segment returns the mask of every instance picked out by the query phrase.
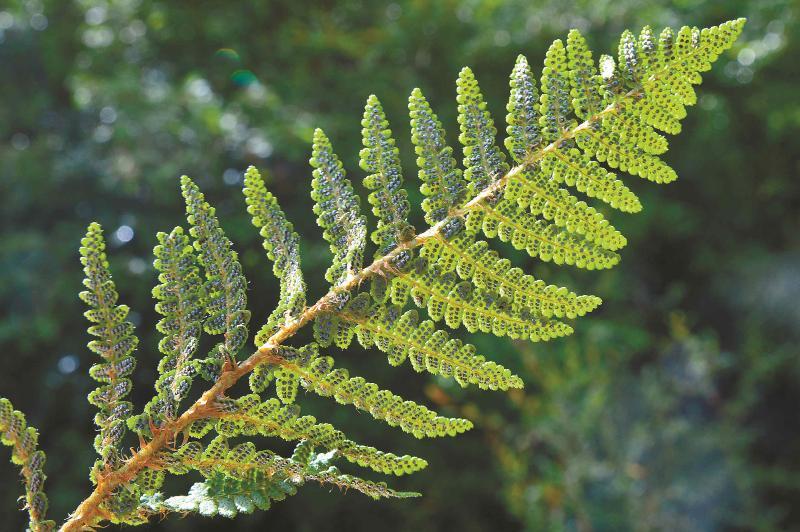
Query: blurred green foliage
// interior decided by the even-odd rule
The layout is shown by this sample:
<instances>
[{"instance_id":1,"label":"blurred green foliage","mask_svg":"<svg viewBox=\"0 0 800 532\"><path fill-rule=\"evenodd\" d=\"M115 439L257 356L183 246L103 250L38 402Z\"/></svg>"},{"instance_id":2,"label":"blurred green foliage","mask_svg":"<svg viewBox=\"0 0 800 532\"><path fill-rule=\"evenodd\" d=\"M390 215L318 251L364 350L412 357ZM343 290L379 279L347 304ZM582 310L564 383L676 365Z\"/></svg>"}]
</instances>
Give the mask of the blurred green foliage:
<instances>
[{"instance_id":1,"label":"blurred green foliage","mask_svg":"<svg viewBox=\"0 0 800 532\"><path fill-rule=\"evenodd\" d=\"M621 266L599 275L560 271L518 256L516 264L549 280L601 295L606 304L569 339L534 348L479 338L479 348L528 376L523 396L466 393L443 382L431 382L422 397L419 381L386 370L383 362L365 364L362 373L412 398L425 399L452 413L458 404L484 422L468 436L424 445L319 402L316 412L371 444L424 456L432 466L399 485L426 493L421 502L373 502L349 493L344 499L315 488L260 515L225 524L232 531L266 525L301 530L574 529L578 530L800 528L800 425L797 420L800 271L800 101L797 97L800 45L797 3L790 0L677 1L609 0L517 0L297 1L9 0L0 9L0 198L0 347L4 354L0 388L42 430L53 515L64 516L87 489L93 431L87 402L89 355L77 295L81 277L76 248L89 220L98 220L112 232L110 257L122 299L132 307L143 338L135 384L143 394L151 389L157 356L150 288L156 279L150 261L156 233L180 222L182 209L177 176L192 174L218 208L223 226L240 250L255 315L266 316L278 294L254 231L249 226L239 190L243 168L252 163L270 171L271 187L299 231L311 289L318 292L329 255L310 215L308 155L313 127L325 127L351 175L357 176L361 108L370 92L379 95L397 137L408 176L413 168L405 101L413 86L423 88L452 136L456 133L455 76L463 64L474 68L496 120L503 117L508 75L519 52L538 66L549 43L577 26L596 50L611 51L625 27L708 25L744 15L749 21L739 45L715 67L666 159L682 178L669 188L633 186L645 205L644 213L612 219L629 240ZM0 520L12 530L22 527L15 482L0 482ZM153 524L152 529L213 528L220 523L189 519ZM16 472L2 461L1 478L12 479ZM351 351L353 361L380 355ZM410 178L411 205L421 199Z\"/></svg>"},{"instance_id":2,"label":"blurred green foliage","mask_svg":"<svg viewBox=\"0 0 800 532\"><path fill-rule=\"evenodd\" d=\"M519 422L506 425L493 415L486 421L496 434L492 441L502 469L509 509L532 530L666 530L699 531L735 528L770 529L778 524L775 512L762 513L754 495L758 487L756 468L742 462L751 434L742 427L735 408L721 400L718 379L731 362L731 353L721 353L713 340L689 335L680 316L674 315L672 335L658 342L654 354L644 363L635 364L636 338L605 323L592 323L581 340L571 339L552 350L524 348L531 378L531 394L514 397L522 416Z\"/></svg>"}]
</instances>

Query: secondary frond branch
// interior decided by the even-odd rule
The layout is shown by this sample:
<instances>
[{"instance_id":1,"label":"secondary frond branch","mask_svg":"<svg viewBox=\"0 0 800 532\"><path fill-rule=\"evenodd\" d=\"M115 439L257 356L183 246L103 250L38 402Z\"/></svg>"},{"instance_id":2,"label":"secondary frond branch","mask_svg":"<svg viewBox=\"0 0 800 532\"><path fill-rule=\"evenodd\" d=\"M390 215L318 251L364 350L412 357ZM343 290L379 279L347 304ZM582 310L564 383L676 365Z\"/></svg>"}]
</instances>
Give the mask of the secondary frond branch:
<instances>
[{"instance_id":1,"label":"secondary frond branch","mask_svg":"<svg viewBox=\"0 0 800 532\"><path fill-rule=\"evenodd\" d=\"M44 519L48 506L48 499L43 490L45 480L44 467L46 459L44 451L38 449L38 432L34 427L28 426L24 414L18 410L14 410L12 403L4 398L0 398L0 442L4 445L12 447L12 463L20 467L25 486L24 502L29 515L29 529L33 532L47 532L55 530L55 522Z\"/></svg>"}]
</instances>

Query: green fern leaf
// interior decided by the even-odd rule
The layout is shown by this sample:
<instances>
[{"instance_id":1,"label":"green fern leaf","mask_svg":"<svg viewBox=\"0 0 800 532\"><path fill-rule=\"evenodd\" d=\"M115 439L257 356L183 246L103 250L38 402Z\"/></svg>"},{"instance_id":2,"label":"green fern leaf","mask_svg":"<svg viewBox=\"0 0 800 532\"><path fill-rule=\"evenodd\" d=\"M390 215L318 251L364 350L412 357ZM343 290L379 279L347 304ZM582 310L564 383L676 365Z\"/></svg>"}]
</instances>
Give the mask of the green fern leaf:
<instances>
[{"instance_id":1,"label":"green fern leaf","mask_svg":"<svg viewBox=\"0 0 800 532\"><path fill-rule=\"evenodd\" d=\"M497 131L492 118L486 107L486 103L473 73L471 69L465 67L460 73L457 82L457 98L459 114L458 119L461 131L459 140L463 146L465 172L464 176L470 184L470 196L484 189L508 171L508 165L505 161L506 157L498 148L495 142Z\"/></svg>"},{"instance_id":2,"label":"green fern leaf","mask_svg":"<svg viewBox=\"0 0 800 532\"><path fill-rule=\"evenodd\" d=\"M278 368L274 371L276 394L279 400L285 404L290 404L295 402L299 385L299 379L297 375L289 371Z\"/></svg>"},{"instance_id":3,"label":"green fern leaf","mask_svg":"<svg viewBox=\"0 0 800 532\"><path fill-rule=\"evenodd\" d=\"M527 60L523 55L518 55L514 69L510 77L510 95L506 108L508 112L506 119L508 125L506 129L508 136L504 142L507 149L516 162L521 163L528 159L531 153L540 148L544 140L539 125L539 112L537 103L539 98L537 85Z\"/></svg>"},{"instance_id":4,"label":"green fern leaf","mask_svg":"<svg viewBox=\"0 0 800 532\"><path fill-rule=\"evenodd\" d=\"M94 324L87 331L98 338L87 345L90 349L103 358L104 362L92 366L89 371L92 378L103 384L89 394L88 401L100 410L94 419L100 433L95 438L94 447L106 465L118 459L119 446L125 431L125 423L132 410L132 404L124 399L131 391L132 383L129 377L135 367L135 360L132 354L138 344L138 339L134 334L134 324L125 320L130 310L126 305L117 305L118 295L108 267L102 230L99 224L91 223L80 248L81 260L86 276L83 283L87 290L80 293L80 297L91 309L83 314Z\"/></svg>"},{"instance_id":5,"label":"green fern leaf","mask_svg":"<svg viewBox=\"0 0 800 532\"><path fill-rule=\"evenodd\" d=\"M344 314L346 318L358 324L357 331L358 341L366 348L374 346L386 353L390 364L396 366L408 359L417 373L425 371L432 374L454 379L463 387L473 383L482 389L504 390L523 387L521 379L502 366L476 353L476 348L457 339L451 339L446 331L436 329L433 321L427 320L420 322L417 310L412 310L402 313L400 305L379 306L372 307L367 313L356 314L349 311Z\"/></svg>"},{"instance_id":6,"label":"green fern leaf","mask_svg":"<svg viewBox=\"0 0 800 532\"><path fill-rule=\"evenodd\" d=\"M598 72L593 59L592 53L589 49L585 39L578 30L572 29L568 34L566 47L568 74L572 108L579 119L584 120L601 111L604 107L603 100Z\"/></svg>"},{"instance_id":7,"label":"green fern leaf","mask_svg":"<svg viewBox=\"0 0 800 532\"><path fill-rule=\"evenodd\" d=\"M362 268L366 238L366 219L360 214L359 199L355 194L349 181L346 177L343 165L333 151L330 142L321 129L317 129L314 133L313 153L310 163L314 170L312 184L312 198L315 202L314 208L318 225L324 229L323 237L329 242L334 261L327 271L325 277L328 282L335 285L342 282L358 272Z\"/></svg>"},{"instance_id":8,"label":"green fern leaf","mask_svg":"<svg viewBox=\"0 0 800 532\"><path fill-rule=\"evenodd\" d=\"M368 197L373 213L378 219L377 229L371 233L371 240L379 246L374 255L380 257L394 249L398 244L406 241L413 237L414 229L408 222L410 207L406 192L402 187L402 173L399 157L399 151L397 147L381 104L375 95L370 95L367 101L362 122L362 136L364 148L360 153L360 167L370 173L363 181L365 188L372 191Z\"/></svg>"},{"instance_id":9,"label":"green fern leaf","mask_svg":"<svg viewBox=\"0 0 800 532\"><path fill-rule=\"evenodd\" d=\"M534 161L529 161L530 154L540 151L544 140L540 124L540 113L537 101L537 85L525 56L519 56L510 79L511 90L508 105L506 146L517 162L523 165L521 173L510 178L505 191L506 199L518 201L524 208L534 203L530 196L537 195L542 198L557 198L556 191L561 183L576 187L580 191L627 212L635 212L642 209L638 199L619 179L588 159L580 159L578 150L568 150L563 153L556 148L541 157L541 168L537 168ZM570 73L573 94L577 90L574 84L587 73L576 74L574 66ZM584 113L582 100L574 97L572 102L578 113ZM573 47L568 39L568 49L579 46L573 43ZM573 49L572 54L579 55L578 49ZM576 33L571 40L576 42ZM591 92L591 87L582 89Z\"/></svg>"},{"instance_id":10,"label":"green fern leaf","mask_svg":"<svg viewBox=\"0 0 800 532\"><path fill-rule=\"evenodd\" d=\"M136 340L109 273L99 225L92 224L81 249L88 290L81 293L96 340L89 347L105 359L89 371L102 384L89 398L99 409L96 447L102 458L91 472L97 491L70 518L67 529L90 528L103 522L141 524L154 514L171 511L230 517L267 508L309 480L358 491L375 498L416 496L338 471L330 462L339 457L381 473L403 475L426 467L422 458L398 455L354 442L334 426L302 413L298 402L300 388L362 410L419 438L454 435L473 428L467 419L448 418L334 365L334 358L320 354L320 347L348 348L355 337L365 347L377 346L394 366L410 360L412 369L488 389L522 388L521 379L436 325L539 342L571 334L570 320L594 311L601 299L549 284L524 273L477 235L497 239L542 260L589 269L611 268L626 240L601 213L569 189L625 212L639 212L642 203L609 167L659 183L672 182L677 176L661 157L669 145L661 132L677 133L688 106L696 103L694 87L719 54L733 44L745 21L741 19L706 29L663 30L657 39L651 28L621 34L616 60L604 54L596 65L584 38L575 29L549 47L539 81L522 55L511 73L505 145L516 165L511 169L497 143L495 126L472 70L463 68L456 84L464 173L457 166L443 126L418 88L409 97L412 138L416 154L427 230L417 234L407 221L409 208L396 146L378 98L369 97L362 120L364 185L379 226L370 236L378 247L373 264L363 266L367 229L356 195L326 135L315 130L312 155L314 211L334 258L325 278L333 286L316 304L306 306L306 287L300 267L298 236L253 166L245 174L244 194L253 223L259 230L281 286L280 301L256 339L259 349L240 364L233 359L247 338L246 283L237 257L205 197L187 176L181 180L194 248L179 227L168 235L161 233L155 252L160 284L155 290L163 355L154 397L140 416L130 417L128 395ZM22 466L31 523L50 530L43 520L46 497L41 493L43 453L36 450L36 433L6 400L0 400L0 433L4 444L13 446L12 461ZM289 459L245 441L231 447L227 439L266 436L299 442ZM179 475L193 471L205 478L185 495L167 498L161 493L167 473ZM196 373L215 382L187 411L177 412ZM140 436L142 448L123 461L118 449L125 419ZM224 336L205 359L194 358L201 331ZM284 345L303 327L312 323L315 342L299 348ZM236 382L249 373L251 394L236 398L229 396ZM169 446L182 435L186 441L176 450ZM274 381L274 397L262 397ZM425 319L410 304L425 309Z\"/></svg>"},{"instance_id":11,"label":"green fern leaf","mask_svg":"<svg viewBox=\"0 0 800 532\"><path fill-rule=\"evenodd\" d=\"M516 249L526 251L531 257L537 257L546 262L552 261L557 264L566 264L588 269L607 269L619 263L619 255L584 237L561 228L558 225L530 215L529 211L505 199L501 199L493 206L482 204L477 205L467 218L466 226L469 233L481 231L489 238L498 238L504 242L510 242Z\"/></svg>"},{"instance_id":12,"label":"green fern leaf","mask_svg":"<svg viewBox=\"0 0 800 532\"><path fill-rule=\"evenodd\" d=\"M33 532L50 532L56 529L56 523L45 519L48 506L48 499L44 491L44 483L47 477L44 472L46 457L43 451L38 449L38 431L33 427L28 426L24 414L14 409L12 403L7 398L0 398L0 443L6 446L12 447L11 462L20 467L25 486L24 502L29 515L29 529Z\"/></svg>"},{"instance_id":13,"label":"green fern leaf","mask_svg":"<svg viewBox=\"0 0 800 532\"><path fill-rule=\"evenodd\" d=\"M177 511L195 511L207 516L218 515L233 517L240 511L269 508L269 500L281 500L296 493L296 487L310 481L336 486L343 490L353 489L375 499L390 497L399 498L419 496L413 493L398 492L389 488L383 483L377 483L341 473L329 463L337 453L319 455L313 452L313 443L301 442L291 459L283 458L269 451L258 451L250 441L230 449L225 438L220 436L211 441L205 449L197 442L191 442L174 453L171 469L179 474L190 469L196 470L208 478L202 485L195 484L187 497L166 499L150 499L148 503L154 511L165 509Z\"/></svg>"},{"instance_id":14,"label":"green fern leaf","mask_svg":"<svg viewBox=\"0 0 800 532\"><path fill-rule=\"evenodd\" d=\"M152 494L160 490L163 485L166 475L163 470L149 469L145 469L139 473L134 481L142 494Z\"/></svg>"},{"instance_id":15,"label":"green fern leaf","mask_svg":"<svg viewBox=\"0 0 800 532\"><path fill-rule=\"evenodd\" d=\"M252 392L257 394L262 393L266 390L274 378L274 367L269 364L263 364L256 366L249 376L249 386Z\"/></svg>"},{"instance_id":16,"label":"green fern leaf","mask_svg":"<svg viewBox=\"0 0 800 532\"><path fill-rule=\"evenodd\" d=\"M453 156L453 150L446 142L444 128L419 88L414 89L409 99L409 108L411 121L412 139L417 157L417 164L419 168L419 178L422 183L421 192L427 197L422 203L426 223L433 225L448 217L452 210L461 206L466 199L466 184Z\"/></svg>"},{"instance_id":17,"label":"green fern leaf","mask_svg":"<svg viewBox=\"0 0 800 532\"><path fill-rule=\"evenodd\" d=\"M244 181L244 193L253 225L259 228L268 256L273 262L273 272L280 281L281 290L279 302L262 328L255 337L256 346L262 346L278 328L294 319L304 310L306 302L306 286L300 265L299 237L286 217L274 196L268 192L259 171L251 166L246 171Z\"/></svg>"},{"instance_id":18,"label":"green fern leaf","mask_svg":"<svg viewBox=\"0 0 800 532\"><path fill-rule=\"evenodd\" d=\"M516 201L519 206L529 208L534 215L541 215L557 225L613 251L626 245L626 239L597 211L559 187L559 180L553 178L552 165L525 165L520 175L510 180L504 195L506 199ZM527 155L526 143L534 143L534 147L541 143L536 109L534 103L536 95L536 86L526 59L520 55L511 77L511 94L507 108L509 112L506 145L518 161L524 165ZM596 106L600 100L599 92L595 91L593 100L590 96L582 96L584 87L577 84L592 76L591 53L573 42L581 35L573 30L568 41L567 51L570 57L572 88L573 104L579 117L585 112L581 106ZM578 187L585 191L586 187Z\"/></svg>"},{"instance_id":19,"label":"green fern leaf","mask_svg":"<svg viewBox=\"0 0 800 532\"><path fill-rule=\"evenodd\" d=\"M236 354L245 343L248 335L247 325L251 314L246 308L246 282L236 252L231 249L232 244L223 231L215 215L215 210L206 201L196 185L186 176L182 176L181 181L182 192L186 202L187 220L191 226L190 233L193 238L206 279L203 288L205 295L204 303L208 317L204 323L204 331L211 335L224 334L224 340L215 347L209 359L212 366L220 366L226 361L234 361Z\"/></svg>"},{"instance_id":20,"label":"green fern leaf","mask_svg":"<svg viewBox=\"0 0 800 532\"><path fill-rule=\"evenodd\" d=\"M155 310L163 316L155 328L164 335L158 346L164 356L158 365L159 377L155 385L157 394L146 406L143 414L127 419L128 427L141 434L149 434L151 425L157 427L165 421L176 418L181 401L187 396L196 372L190 360L197 348L205 311L202 302L204 298L203 282L200 276L197 257L189 238L179 226L169 234L157 233L158 244L154 250L155 259L154 266L159 272L160 284L154 288L153 295L158 301Z\"/></svg>"},{"instance_id":21,"label":"green fern leaf","mask_svg":"<svg viewBox=\"0 0 800 532\"><path fill-rule=\"evenodd\" d=\"M401 475L415 472L425 468L428 463L419 458L410 456L399 456L356 443L346 437L343 433L327 423L319 424L313 416L299 416L299 409L296 405L288 406L281 406L279 401L274 398L262 403L256 393L236 400L236 407L234 411L227 410L219 415L216 429L219 434L227 437L260 435L265 436L274 436L289 441L297 441L304 440L315 447L322 447L330 451L334 451L351 462L387 474Z\"/></svg>"},{"instance_id":22,"label":"green fern leaf","mask_svg":"<svg viewBox=\"0 0 800 532\"><path fill-rule=\"evenodd\" d=\"M552 317L572 319L590 312L599 306L601 302L600 298L590 295L577 295L566 288L549 285L526 274L520 268L512 267L509 259L503 258L484 241L475 241L460 234L449 240L438 236L430 240L424 245L421 255L439 268L445 273L455 271L461 279L471 281L473 285L489 293L494 293L509 300L514 311L526 309L533 315L548 318Z\"/></svg>"},{"instance_id":23,"label":"green fern leaf","mask_svg":"<svg viewBox=\"0 0 800 532\"><path fill-rule=\"evenodd\" d=\"M431 437L452 436L472 428L472 423L464 419L442 417L422 405L404 399L388 390L384 390L360 377L350 377L349 372L342 368L334 368L333 358L329 356L321 356L316 345L311 344L301 349L282 347L279 351L281 370L295 374L304 388L324 397L333 397L339 404L352 404L357 408L368 412L376 419L384 420L391 426L396 426L418 438Z\"/></svg>"},{"instance_id":24,"label":"green fern leaf","mask_svg":"<svg viewBox=\"0 0 800 532\"><path fill-rule=\"evenodd\" d=\"M562 41L557 38L547 51L541 77L540 114L539 123L544 139L548 142L553 142L563 136L565 132L575 127L576 121L571 117L570 92L567 70L567 59L566 50Z\"/></svg>"},{"instance_id":25,"label":"green fern leaf","mask_svg":"<svg viewBox=\"0 0 800 532\"><path fill-rule=\"evenodd\" d=\"M572 333L572 328L561 322L537 318L525 309L514 309L507 300L473 285L467 281L459 281L454 272L443 272L435 265L429 266L426 259L420 257L412 266L412 273L400 273L393 281L391 289L392 302L402 307L410 298L419 306L425 308L433 321L443 320L451 328L465 327L469 332L490 332L498 336L508 336L515 339L527 339L538 341L564 336Z\"/></svg>"}]
</instances>

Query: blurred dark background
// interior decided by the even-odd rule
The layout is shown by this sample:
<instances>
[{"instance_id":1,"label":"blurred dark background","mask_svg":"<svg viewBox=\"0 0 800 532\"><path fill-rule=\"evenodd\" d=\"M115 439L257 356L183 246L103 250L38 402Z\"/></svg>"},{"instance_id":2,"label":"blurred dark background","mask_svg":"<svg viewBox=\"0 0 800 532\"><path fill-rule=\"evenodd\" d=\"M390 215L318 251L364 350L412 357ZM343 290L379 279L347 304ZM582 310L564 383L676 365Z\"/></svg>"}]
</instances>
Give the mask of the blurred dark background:
<instances>
[{"instance_id":1,"label":"blurred dark background","mask_svg":"<svg viewBox=\"0 0 800 532\"><path fill-rule=\"evenodd\" d=\"M451 383L416 376L405 367L390 370L379 353L355 350L337 355L341 364L406 396L476 420L476 429L457 439L419 441L331 402L304 398L304 408L367 444L424 457L432 464L423 473L393 481L399 487L425 492L421 500L375 503L362 496L309 486L268 512L228 521L185 518L150 524L153 530L452 530L800 530L800 368L797 343L800 338L800 31L796 1L491 0L301 1L6 0L0 4L0 344L0 395L9 397L43 433L52 517L61 520L89 490L88 470L93 460L88 368L92 364L82 312L77 246L89 220L102 222L110 242L110 259L122 300L133 307L141 343L134 395L139 406L150 396L158 353L150 288L156 279L150 260L156 232L183 222L178 176L192 175L213 203L243 259L256 328L275 302L277 288L257 235L247 220L240 191L242 170L252 163L269 173L269 185L302 235L304 268L315 295L330 255L311 214L309 152L313 127L324 127L354 180L364 177L357 165L362 107L370 92L381 97L399 144L417 221L421 220L405 98L415 85L424 89L456 145L455 79L461 65L473 67L502 131L508 75L518 52L539 66L549 43L574 27L583 31L596 53L615 53L618 36L626 28L716 24L741 15L750 19L736 47L722 56L699 90L700 98L666 156L682 179L664 188L625 177L646 205L640 215L609 214L630 241L619 267L600 273L557 268L517 255L514 262L545 280L601 296L606 303L590 317L578 321L574 337L539 346L475 337L482 352L524 374L527 389L509 395L460 389ZM0 529L16 530L24 527L15 468L0 460Z\"/></svg>"}]
</instances>

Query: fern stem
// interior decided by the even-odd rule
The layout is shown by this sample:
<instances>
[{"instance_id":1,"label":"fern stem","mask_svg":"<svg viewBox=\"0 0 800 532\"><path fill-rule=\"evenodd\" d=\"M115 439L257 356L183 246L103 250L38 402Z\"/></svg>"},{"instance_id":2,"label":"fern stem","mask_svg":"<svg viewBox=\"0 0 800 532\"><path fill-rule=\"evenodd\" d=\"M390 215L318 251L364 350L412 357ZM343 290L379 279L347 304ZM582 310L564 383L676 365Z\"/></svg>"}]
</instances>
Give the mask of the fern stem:
<instances>
[{"instance_id":1,"label":"fern stem","mask_svg":"<svg viewBox=\"0 0 800 532\"><path fill-rule=\"evenodd\" d=\"M104 513L101 504L117 489L132 481L140 471L156 462L160 451L174 441L193 421L215 415L213 403L240 379L260 365L266 363L281 365L289 362L274 353L276 349L321 312L329 310L339 293L355 289L373 275L393 274L392 260L401 253L420 246L431 239L438 238L452 216L463 216L473 210L480 209L483 202L495 197L511 179L520 174L528 167L558 149L561 145L607 115L616 112L620 105L641 93L640 88L631 91L572 129L563 132L561 136L546 146L530 153L526 159L485 188L462 207L452 210L447 217L410 239L400 243L390 252L374 261L356 273L352 273L311 306L306 308L295 320L282 326L247 359L223 372L213 386L179 417L166 423L155 431L153 438L131 456L116 470L101 475L94 490L76 509L62 526L61 531L78 531L90 528L103 519ZM644 83L651 82L659 75L655 74Z\"/></svg>"}]
</instances>

